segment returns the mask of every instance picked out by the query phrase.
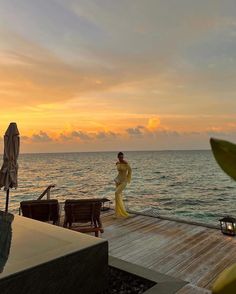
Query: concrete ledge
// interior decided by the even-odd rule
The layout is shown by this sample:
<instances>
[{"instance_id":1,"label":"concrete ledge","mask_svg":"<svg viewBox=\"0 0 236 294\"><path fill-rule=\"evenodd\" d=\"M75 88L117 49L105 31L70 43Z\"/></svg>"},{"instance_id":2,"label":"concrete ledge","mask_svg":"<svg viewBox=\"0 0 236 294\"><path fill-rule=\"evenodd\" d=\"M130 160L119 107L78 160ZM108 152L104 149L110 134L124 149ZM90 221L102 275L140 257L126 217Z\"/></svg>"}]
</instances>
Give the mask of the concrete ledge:
<instances>
[{"instance_id":1,"label":"concrete ledge","mask_svg":"<svg viewBox=\"0 0 236 294\"><path fill-rule=\"evenodd\" d=\"M91 294L103 291L107 286L108 264L108 241L107 241L60 227L15 215L11 225L11 230L6 231L6 235L1 245L0 252L7 252L4 257L2 264L0 275L0 294L60 294L71 293ZM3 230L0 235L3 236Z\"/></svg>"},{"instance_id":2,"label":"concrete ledge","mask_svg":"<svg viewBox=\"0 0 236 294\"><path fill-rule=\"evenodd\" d=\"M170 276L162 274L158 272L140 266L135 264L130 263L114 257L113 256L109 256L109 266L120 269L121 270L130 273L148 280L150 280L156 283L153 287L144 292L146 293L144 294L171 294L175 293L187 284L187 282L183 281L184 280L174 278Z\"/></svg>"}]
</instances>

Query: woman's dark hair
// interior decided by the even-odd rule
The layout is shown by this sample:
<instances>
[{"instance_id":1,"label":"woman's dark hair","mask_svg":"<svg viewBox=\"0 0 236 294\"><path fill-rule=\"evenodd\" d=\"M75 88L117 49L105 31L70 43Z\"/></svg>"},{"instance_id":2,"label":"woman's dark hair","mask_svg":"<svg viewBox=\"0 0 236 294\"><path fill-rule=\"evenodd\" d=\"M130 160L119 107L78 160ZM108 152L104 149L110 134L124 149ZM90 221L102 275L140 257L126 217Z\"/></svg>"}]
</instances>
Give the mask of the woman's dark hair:
<instances>
[{"instance_id":1,"label":"woman's dark hair","mask_svg":"<svg viewBox=\"0 0 236 294\"><path fill-rule=\"evenodd\" d=\"M125 155L121 152L119 152L117 156L117 157Z\"/></svg>"}]
</instances>

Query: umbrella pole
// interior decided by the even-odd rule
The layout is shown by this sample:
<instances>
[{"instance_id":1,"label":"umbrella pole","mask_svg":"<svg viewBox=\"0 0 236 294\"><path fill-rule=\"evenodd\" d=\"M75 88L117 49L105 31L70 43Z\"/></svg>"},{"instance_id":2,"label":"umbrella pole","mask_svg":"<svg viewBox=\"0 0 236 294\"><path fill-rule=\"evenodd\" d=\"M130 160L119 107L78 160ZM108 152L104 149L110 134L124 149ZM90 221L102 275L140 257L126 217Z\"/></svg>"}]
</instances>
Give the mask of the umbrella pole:
<instances>
[{"instance_id":1,"label":"umbrella pole","mask_svg":"<svg viewBox=\"0 0 236 294\"><path fill-rule=\"evenodd\" d=\"M9 189L7 189L6 194L6 199L5 212L8 212L8 208L9 198Z\"/></svg>"}]
</instances>

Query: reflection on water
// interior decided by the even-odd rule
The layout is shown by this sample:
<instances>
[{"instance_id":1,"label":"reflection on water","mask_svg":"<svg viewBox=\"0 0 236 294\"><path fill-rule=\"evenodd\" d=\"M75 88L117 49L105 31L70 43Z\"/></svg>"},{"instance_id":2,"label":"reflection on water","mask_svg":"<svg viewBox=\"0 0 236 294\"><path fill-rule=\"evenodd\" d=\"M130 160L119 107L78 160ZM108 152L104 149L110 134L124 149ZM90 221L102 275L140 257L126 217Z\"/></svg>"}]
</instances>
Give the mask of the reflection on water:
<instances>
[{"instance_id":1,"label":"reflection on water","mask_svg":"<svg viewBox=\"0 0 236 294\"><path fill-rule=\"evenodd\" d=\"M194 220L211 222L215 224L222 215L229 215L236 216L236 183L224 174L213 158L211 151L156 151L151 152L124 152L133 169L133 178L131 183L125 191L126 203L128 207L136 210L150 208L157 208L160 214L171 215L183 218L187 217ZM11 191L10 212L18 213L19 202L23 200L36 199L49 184L56 184L56 188L52 190L52 197L62 201L69 198L90 197L108 197L114 200L114 179L116 175L116 152L100 152L96 153L34 154L19 155L19 188ZM0 197L0 209L4 207L4 197Z\"/></svg>"},{"instance_id":2,"label":"reflection on water","mask_svg":"<svg viewBox=\"0 0 236 294\"><path fill-rule=\"evenodd\" d=\"M2 273L5 265L7 261L10 251L12 236L12 229L11 225L14 218L14 215L9 213L7 213L0 211L0 273Z\"/></svg>"}]
</instances>

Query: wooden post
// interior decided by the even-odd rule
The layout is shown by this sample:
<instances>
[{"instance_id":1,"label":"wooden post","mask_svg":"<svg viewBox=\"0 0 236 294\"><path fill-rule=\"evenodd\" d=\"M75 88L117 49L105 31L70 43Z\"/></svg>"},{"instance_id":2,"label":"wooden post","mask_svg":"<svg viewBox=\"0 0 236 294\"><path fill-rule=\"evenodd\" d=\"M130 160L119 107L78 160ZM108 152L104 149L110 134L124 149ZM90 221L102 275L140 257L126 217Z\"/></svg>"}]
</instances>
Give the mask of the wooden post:
<instances>
[{"instance_id":1,"label":"wooden post","mask_svg":"<svg viewBox=\"0 0 236 294\"><path fill-rule=\"evenodd\" d=\"M47 192L47 200L50 200L50 187L48 187Z\"/></svg>"},{"instance_id":2,"label":"wooden post","mask_svg":"<svg viewBox=\"0 0 236 294\"><path fill-rule=\"evenodd\" d=\"M6 214L8 211L9 197L9 189L7 189L6 192L6 199L5 210Z\"/></svg>"},{"instance_id":3,"label":"wooden post","mask_svg":"<svg viewBox=\"0 0 236 294\"><path fill-rule=\"evenodd\" d=\"M50 200L50 189L55 187L55 185L49 185L41 194L37 199L37 200L41 200L46 193L47 195L47 200Z\"/></svg>"}]
</instances>

